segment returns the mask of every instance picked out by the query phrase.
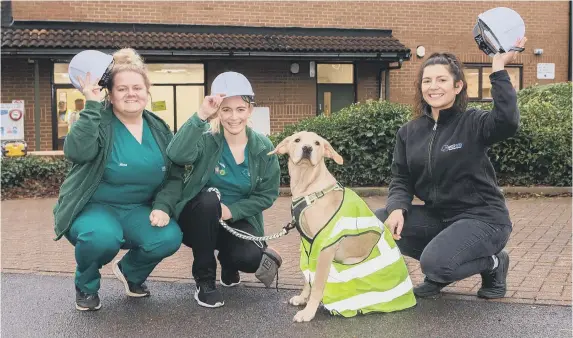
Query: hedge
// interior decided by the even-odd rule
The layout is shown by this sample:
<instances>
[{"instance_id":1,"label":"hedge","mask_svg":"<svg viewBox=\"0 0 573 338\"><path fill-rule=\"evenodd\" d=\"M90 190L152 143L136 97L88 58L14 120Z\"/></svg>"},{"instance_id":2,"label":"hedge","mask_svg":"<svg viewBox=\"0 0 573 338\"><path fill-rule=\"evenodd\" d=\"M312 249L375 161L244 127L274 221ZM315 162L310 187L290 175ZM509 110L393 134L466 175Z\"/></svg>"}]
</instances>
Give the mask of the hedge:
<instances>
[{"instance_id":1,"label":"hedge","mask_svg":"<svg viewBox=\"0 0 573 338\"><path fill-rule=\"evenodd\" d=\"M514 137L494 145L488 153L496 171L499 185L527 186L536 185L571 186L572 167L571 148L572 124L571 83L560 83L527 88L518 92L518 104L521 115L521 123L520 128ZM391 179L390 170L395 134L401 125L410 119L412 107L388 102L369 101L365 103L357 103L345 108L329 117L313 117L287 127L284 131L271 137L274 144L297 131L305 130L315 132L327 139L345 160L344 166L339 166L327 159L327 166L342 184L353 186L381 186L388 185ZM288 171L285 158L281 158L281 183L288 184ZM469 106L491 110L491 103L474 103Z\"/></svg>"},{"instance_id":2,"label":"hedge","mask_svg":"<svg viewBox=\"0 0 573 338\"><path fill-rule=\"evenodd\" d=\"M572 106L571 99L572 87L571 83L560 83L527 88L519 91L518 98L521 120L520 129L514 137L493 146L488 153L496 170L499 185L527 186L536 185L571 186L572 172L571 144L572 136ZM357 103L345 108L329 117L320 116L306 119L294 125L287 126L283 132L272 135L271 139L275 145L287 136L302 130L313 131L326 138L344 159L344 164L339 166L329 159L326 163L329 169L342 184L350 186L387 186L391 179L390 171L396 131L411 118L411 107L403 104L390 103L385 101L369 101L364 103ZM44 182L51 187L56 186L62 182L71 164L62 157L48 158L29 156L22 158L2 158L1 182L3 195L9 189L27 187L25 181ZM280 157L281 169L281 182L284 186L289 184L286 154ZM491 103L475 103L470 106L491 109Z\"/></svg>"}]
</instances>

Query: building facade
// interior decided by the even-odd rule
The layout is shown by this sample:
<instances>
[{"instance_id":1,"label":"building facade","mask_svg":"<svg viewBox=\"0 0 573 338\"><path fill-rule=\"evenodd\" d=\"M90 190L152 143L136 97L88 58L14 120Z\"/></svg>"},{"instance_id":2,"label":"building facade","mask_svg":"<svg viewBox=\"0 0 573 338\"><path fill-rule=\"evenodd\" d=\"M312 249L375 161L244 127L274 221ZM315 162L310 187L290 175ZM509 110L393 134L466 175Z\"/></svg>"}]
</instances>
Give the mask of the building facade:
<instances>
[{"instance_id":1,"label":"building facade","mask_svg":"<svg viewBox=\"0 0 573 338\"><path fill-rule=\"evenodd\" d=\"M152 87L149 108L162 116L175 132L199 106L214 77L223 71L232 70L245 74L252 83L260 113L270 113L270 131L275 132L306 117L334 114L342 107L369 99L386 99L394 102L412 103L416 71L425 58L433 52L448 51L457 54L465 64L469 91L472 100L490 100L489 76L491 60L476 47L472 33L478 14L495 7L506 6L519 12L526 24L527 48L508 69L516 89L538 84L569 81L571 72L571 3L566 1L546 2L497 1L486 2L318 1L172 1L168 2L128 1L2 1L2 40L1 85L2 103L25 100L24 134L30 150L60 150L69 127L67 115L83 107L83 97L71 84L67 75L67 64L80 50L95 49L110 53L122 47L132 47L142 54L148 64Z\"/></svg>"}]
</instances>

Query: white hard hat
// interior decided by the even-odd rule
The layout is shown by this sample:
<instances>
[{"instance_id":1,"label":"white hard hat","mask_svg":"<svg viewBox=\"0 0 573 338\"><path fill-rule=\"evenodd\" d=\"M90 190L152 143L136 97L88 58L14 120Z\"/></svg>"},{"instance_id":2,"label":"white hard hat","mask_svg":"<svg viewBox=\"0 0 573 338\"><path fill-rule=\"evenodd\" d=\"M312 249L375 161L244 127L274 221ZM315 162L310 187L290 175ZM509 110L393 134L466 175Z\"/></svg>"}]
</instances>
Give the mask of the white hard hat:
<instances>
[{"instance_id":1,"label":"white hard hat","mask_svg":"<svg viewBox=\"0 0 573 338\"><path fill-rule=\"evenodd\" d=\"M508 52L512 50L520 52L525 49L515 46L516 41L525 36L525 25L523 20L519 14L510 8L502 7L497 7L480 14L473 30L474 38L480 49L487 55L492 56L499 52L500 53Z\"/></svg>"},{"instance_id":2,"label":"white hard hat","mask_svg":"<svg viewBox=\"0 0 573 338\"><path fill-rule=\"evenodd\" d=\"M247 78L243 75L239 73L235 72L224 72L226 73L219 74L214 80L211 86L211 95L221 94L225 94L226 97L235 96L255 96L250 83Z\"/></svg>"},{"instance_id":3,"label":"white hard hat","mask_svg":"<svg viewBox=\"0 0 573 338\"><path fill-rule=\"evenodd\" d=\"M93 82L95 79L100 78L99 85L103 87L107 86L110 79L113 62L113 56L94 50L85 50L75 55L69 64L68 74L71 81L75 88L81 91L81 87L77 79L78 75L84 81L87 73L90 72L90 77Z\"/></svg>"}]
</instances>

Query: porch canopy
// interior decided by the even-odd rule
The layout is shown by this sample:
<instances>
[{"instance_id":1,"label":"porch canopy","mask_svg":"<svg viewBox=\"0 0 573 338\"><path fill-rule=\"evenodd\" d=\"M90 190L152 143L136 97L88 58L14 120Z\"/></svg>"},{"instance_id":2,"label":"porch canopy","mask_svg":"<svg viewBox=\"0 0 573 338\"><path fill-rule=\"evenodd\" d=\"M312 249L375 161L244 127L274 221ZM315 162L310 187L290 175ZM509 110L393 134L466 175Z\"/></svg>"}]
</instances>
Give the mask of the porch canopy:
<instances>
[{"instance_id":1,"label":"porch canopy","mask_svg":"<svg viewBox=\"0 0 573 338\"><path fill-rule=\"evenodd\" d=\"M361 60L393 62L401 62L410 58L410 50L394 37L391 30L365 29L248 27L244 26L209 26L187 25L56 22L26 22L18 21L2 28L1 51L2 56L42 58L40 57L71 56L85 49L95 49L105 52L111 52L120 48L129 47L136 49L139 53L146 56L195 58L200 59L227 58L238 59L280 59L357 61Z\"/></svg>"}]
</instances>

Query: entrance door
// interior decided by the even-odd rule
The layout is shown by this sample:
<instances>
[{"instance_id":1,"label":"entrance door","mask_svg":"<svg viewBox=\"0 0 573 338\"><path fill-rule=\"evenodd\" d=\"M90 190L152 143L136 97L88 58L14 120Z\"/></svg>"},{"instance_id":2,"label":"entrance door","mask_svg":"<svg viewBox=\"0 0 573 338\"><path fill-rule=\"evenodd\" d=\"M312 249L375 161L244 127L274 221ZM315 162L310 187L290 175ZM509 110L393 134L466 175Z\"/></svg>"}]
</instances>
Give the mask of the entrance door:
<instances>
[{"instance_id":1,"label":"entrance door","mask_svg":"<svg viewBox=\"0 0 573 338\"><path fill-rule=\"evenodd\" d=\"M354 64L317 64L317 115L323 114L328 116L355 102Z\"/></svg>"},{"instance_id":2,"label":"entrance door","mask_svg":"<svg viewBox=\"0 0 573 338\"><path fill-rule=\"evenodd\" d=\"M176 132L198 109L204 97L204 85L176 85L171 84L167 85L155 85L150 88L151 98L146 108L161 117L170 127L173 132Z\"/></svg>"},{"instance_id":3,"label":"entrance door","mask_svg":"<svg viewBox=\"0 0 573 338\"><path fill-rule=\"evenodd\" d=\"M354 86L350 85L332 84L334 85L322 84L318 84L318 110L319 114L324 114L328 116L354 103Z\"/></svg>"}]
</instances>

